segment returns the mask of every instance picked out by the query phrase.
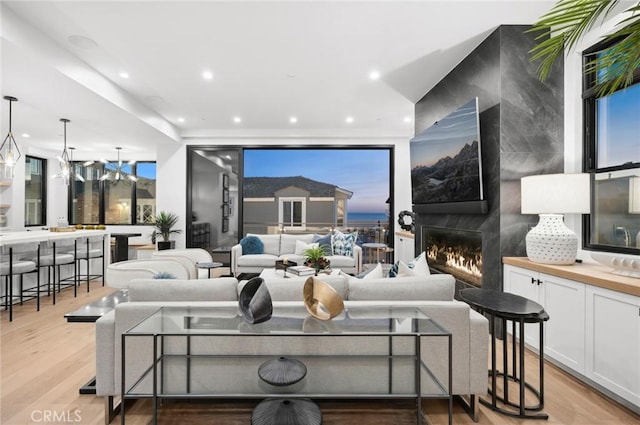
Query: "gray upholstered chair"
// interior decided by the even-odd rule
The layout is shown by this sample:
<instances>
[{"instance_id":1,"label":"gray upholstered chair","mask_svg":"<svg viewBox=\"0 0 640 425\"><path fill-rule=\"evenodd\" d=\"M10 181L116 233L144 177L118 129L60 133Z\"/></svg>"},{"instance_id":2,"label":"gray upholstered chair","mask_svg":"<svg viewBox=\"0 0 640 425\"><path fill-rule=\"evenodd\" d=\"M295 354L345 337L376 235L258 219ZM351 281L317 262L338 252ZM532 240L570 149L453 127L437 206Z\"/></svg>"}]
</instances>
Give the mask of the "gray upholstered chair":
<instances>
[{"instance_id":1,"label":"gray upholstered chair","mask_svg":"<svg viewBox=\"0 0 640 425\"><path fill-rule=\"evenodd\" d=\"M91 236L84 238L75 239L74 248L66 253L74 255L76 266L76 270L75 274L79 279L81 275L81 265L84 260L86 263L86 272L83 276L87 286L87 292L89 292L90 286L90 281L98 278L102 278L102 284L104 287L105 263L105 250L104 248L106 235L101 235L97 236ZM102 266L101 273L97 274L91 274L91 260L102 259Z\"/></svg>"},{"instance_id":2,"label":"gray upholstered chair","mask_svg":"<svg viewBox=\"0 0 640 425\"><path fill-rule=\"evenodd\" d=\"M47 296L53 294L53 304L56 305L56 283L58 286L58 294L63 286L68 287L73 285L74 291L74 298L77 294L77 278L74 255L67 252L74 249L75 238L63 238L65 239L50 240L46 241L41 244L41 250L38 263L40 268L47 268ZM74 265L73 270L73 274L65 279L61 279L61 265ZM53 282L53 291L51 291L51 286ZM34 257L33 262L39 258Z\"/></svg>"},{"instance_id":3,"label":"gray upholstered chair","mask_svg":"<svg viewBox=\"0 0 640 425\"><path fill-rule=\"evenodd\" d=\"M37 258L39 256L40 248L38 243L14 243L2 245L2 257L3 261L0 264L0 276L4 278L4 294L3 294L5 309L9 311L9 320L13 321L14 285L13 276L19 276L19 288L18 292L19 302L22 306L25 298L25 294L28 294L28 298L37 298L37 310L40 310L40 284L39 273L37 273L37 281L35 289L36 295L32 295L27 291L24 290L24 274L38 272L38 263L29 259L35 253Z\"/></svg>"}]
</instances>

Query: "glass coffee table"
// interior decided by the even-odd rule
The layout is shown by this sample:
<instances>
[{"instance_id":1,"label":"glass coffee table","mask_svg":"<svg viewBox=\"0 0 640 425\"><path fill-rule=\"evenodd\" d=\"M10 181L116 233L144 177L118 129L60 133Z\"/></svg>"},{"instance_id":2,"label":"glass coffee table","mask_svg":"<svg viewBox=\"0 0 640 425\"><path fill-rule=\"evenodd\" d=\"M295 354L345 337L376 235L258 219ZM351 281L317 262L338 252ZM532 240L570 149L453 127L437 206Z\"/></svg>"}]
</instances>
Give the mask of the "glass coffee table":
<instances>
[{"instance_id":1,"label":"glass coffee table","mask_svg":"<svg viewBox=\"0 0 640 425\"><path fill-rule=\"evenodd\" d=\"M122 383L121 419L125 425L125 402L131 399L148 398L152 400L152 423L157 424L159 402L165 399L271 399L283 396L288 399L402 399L415 401L416 423L426 422L421 402L422 398L443 398L448 400L449 425L452 421L452 334L415 307L363 306L349 306L337 317L329 321L321 321L310 316L302 305L275 306L271 320L258 324L248 324L241 318L237 306L162 307L122 334ZM306 376L294 390L283 395L278 387L265 386L258 378L258 369L263 362L282 356L296 359L305 364L308 371Z\"/></svg>"}]
</instances>

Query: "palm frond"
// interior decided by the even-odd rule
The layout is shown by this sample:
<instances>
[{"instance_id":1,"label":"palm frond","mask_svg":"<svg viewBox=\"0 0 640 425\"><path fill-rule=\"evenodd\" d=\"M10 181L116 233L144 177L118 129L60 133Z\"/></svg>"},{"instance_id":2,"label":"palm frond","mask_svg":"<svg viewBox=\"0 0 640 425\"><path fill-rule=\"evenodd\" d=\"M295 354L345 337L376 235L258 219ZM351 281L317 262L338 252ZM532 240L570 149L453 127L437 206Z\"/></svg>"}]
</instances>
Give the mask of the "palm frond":
<instances>
[{"instance_id":1,"label":"palm frond","mask_svg":"<svg viewBox=\"0 0 640 425\"><path fill-rule=\"evenodd\" d=\"M561 0L546 14L537 21L528 32L538 33L535 40L542 40L530 52L532 61L540 60L538 71L539 78L543 81L547 78L554 64L564 53L572 50L584 34L593 28L595 24L606 18L613 10L620 0ZM608 94L631 83L635 70L639 67L640 45L640 2L624 11L630 14L619 22L620 29L604 37L604 43L621 40L611 47L596 55L596 59L586 64L585 72L598 72L598 90L601 95Z\"/></svg>"}]
</instances>

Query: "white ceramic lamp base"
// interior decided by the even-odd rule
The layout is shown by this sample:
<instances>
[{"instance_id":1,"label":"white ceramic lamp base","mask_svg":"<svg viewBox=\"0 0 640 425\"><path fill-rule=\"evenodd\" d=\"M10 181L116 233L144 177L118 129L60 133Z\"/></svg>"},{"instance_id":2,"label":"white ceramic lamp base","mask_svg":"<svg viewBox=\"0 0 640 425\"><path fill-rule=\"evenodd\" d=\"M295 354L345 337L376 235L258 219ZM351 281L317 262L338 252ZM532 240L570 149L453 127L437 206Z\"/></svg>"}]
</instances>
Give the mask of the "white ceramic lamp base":
<instances>
[{"instance_id":1,"label":"white ceramic lamp base","mask_svg":"<svg viewBox=\"0 0 640 425\"><path fill-rule=\"evenodd\" d=\"M529 259L533 262L547 264L567 265L574 264L577 255L578 241L577 235L564 224L563 218L563 214L540 214L540 220L537 226L530 230L526 237L526 252Z\"/></svg>"}]
</instances>

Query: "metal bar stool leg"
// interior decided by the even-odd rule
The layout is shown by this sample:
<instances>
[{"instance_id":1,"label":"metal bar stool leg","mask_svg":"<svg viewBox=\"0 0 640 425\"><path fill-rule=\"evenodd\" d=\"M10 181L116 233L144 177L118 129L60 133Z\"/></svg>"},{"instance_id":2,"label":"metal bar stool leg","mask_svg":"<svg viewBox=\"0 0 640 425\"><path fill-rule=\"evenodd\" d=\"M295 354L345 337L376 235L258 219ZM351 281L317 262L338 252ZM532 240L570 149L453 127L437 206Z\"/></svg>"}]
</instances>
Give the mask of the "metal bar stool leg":
<instances>
[{"instance_id":1,"label":"metal bar stool leg","mask_svg":"<svg viewBox=\"0 0 640 425\"><path fill-rule=\"evenodd\" d=\"M37 253L37 263L36 267L37 279L37 287L36 291L37 299L37 311L40 311L40 280L40 262L41 248L40 244L38 244Z\"/></svg>"},{"instance_id":2,"label":"metal bar stool leg","mask_svg":"<svg viewBox=\"0 0 640 425\"><path fill-rule=\"evenodd\" d=\"M10 247L9 254L10 261L9 268L9 321L11 322L13 319L13 247Z\"/></svg>"}]
</instances>

